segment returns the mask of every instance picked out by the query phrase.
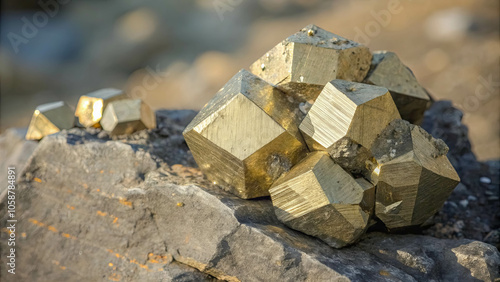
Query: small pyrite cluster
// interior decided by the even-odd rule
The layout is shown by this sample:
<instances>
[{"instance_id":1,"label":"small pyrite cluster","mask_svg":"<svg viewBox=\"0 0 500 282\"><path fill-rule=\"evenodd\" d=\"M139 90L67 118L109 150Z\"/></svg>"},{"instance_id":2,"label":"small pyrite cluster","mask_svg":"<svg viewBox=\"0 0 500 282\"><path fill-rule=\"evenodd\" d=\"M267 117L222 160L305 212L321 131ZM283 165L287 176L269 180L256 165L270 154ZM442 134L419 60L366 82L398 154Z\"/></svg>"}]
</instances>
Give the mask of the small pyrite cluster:
<instances>
[{"instance_id":1,"label":"small pyrite cluster","mask_svg":"<svg viewBox=\"0 0 500 282\"><path fill-rule=\"evenodd\" d=\"M354 243L367 229L374 219L378 219L390 230L421 225L439 210L460 179L446 156L448 148L442 140L435 139L418 126L431 100L426 90L419 84L411 71L391 52L370 52L367 47L324 30L314 25L309 25L280 43L251 65L248 71L243 69L233 77L199 113L184 131L186 141L198 165L210 180L243 199L248 199L270 195L279 220L290 227L321 239L333 247L339 248Z\"/></svg>"},{"instance_id":2,"label":"small pyrite cluster","mask_svg":"<svg viewBox=\"0 0 500 282\"><path fill-rule=\"evenodd\" d=\"M26 135L26 140L39 140L48 135L56 133L64 129L70 129L76 126L88 128L92 127L101 128L101 127L111 135L119 135L130 134L139 130L156 127L156 117L154 111L146 104L139 99L130 99L122 90L106 88L81 96L74 112L69 105L61 101L40 105L35 110Z\"/></svg>"}]
</instances>

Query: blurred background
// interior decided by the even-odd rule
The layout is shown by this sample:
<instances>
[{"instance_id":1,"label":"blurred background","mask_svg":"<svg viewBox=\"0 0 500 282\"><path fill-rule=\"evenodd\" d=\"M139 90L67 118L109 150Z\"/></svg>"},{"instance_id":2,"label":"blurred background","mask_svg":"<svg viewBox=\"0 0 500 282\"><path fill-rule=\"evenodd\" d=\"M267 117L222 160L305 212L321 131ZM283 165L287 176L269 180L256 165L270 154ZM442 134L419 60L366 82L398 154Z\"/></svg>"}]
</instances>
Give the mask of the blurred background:
<instances>
[{"instance_id":1,"label":"blurred background","mask_svg":"<svg viewBox=\"0 0 500 282\"><path fill-rule=\"evenodd\" d=\"M438 100L448 99L464 112L464 121L469 127L473 150L481 160L500 158L500 94L500 75L499 0L330 0L141 0L89 0L85 1L67 0L2 0L0 51L1 106L0 132L10 127L27 127L33 110L38 104L63 100L74 106L79 96L104 87L125 88L130 96L143 99L154 108L199 109L240 69L245 68L287 36L312 23L332 32L367 45L372 50L392 50L411 68L422 85Z\"/></svg>"}]
</instances>

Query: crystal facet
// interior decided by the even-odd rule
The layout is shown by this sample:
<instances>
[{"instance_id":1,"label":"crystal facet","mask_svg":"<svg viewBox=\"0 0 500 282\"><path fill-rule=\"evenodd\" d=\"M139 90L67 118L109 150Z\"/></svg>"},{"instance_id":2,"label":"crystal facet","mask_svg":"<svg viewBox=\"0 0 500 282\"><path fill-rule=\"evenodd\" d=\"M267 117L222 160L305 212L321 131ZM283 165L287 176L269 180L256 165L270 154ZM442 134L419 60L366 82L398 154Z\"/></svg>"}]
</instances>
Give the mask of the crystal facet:
<instances>
[{"instance_id":1,"label":"crystal facet","mask_svg":"<svg viewBox=\"0 0 500 282\"><path fill-rule=\"evenodd\" d=\"M112 135L118 135L129 134L144 129L151 129L156 127L156 119L155 112L146 104L139 99L126 99L114 101L109 103L104 111L101 121L102 128L107 131Z\"/></svg>"},{"instance_id":2,"label":"crystal facet","mask_svg":"<svg viewBox=\"0 0 500 282\"><path fill-rule=\"evenodd\" d=\"M299 127L310 150L321 150L330 151L333 145L343 138L347 137L366 148L370 149L373 142L377 136L391 121L400 117L397 109L392 99L390 94L386 88L359 83L349 82L342 80L334 80L326 84L326 85L318 97Z\"/></svg>"},{"instance_id":3,"label":"crystal facet","mask_svg":"<svg viewBox=\"0 0 500 282\"><path fill-rule=\"evenodd\" d=\"M104 110L108 104L113 101L126 98L126 96L122 90L114 89L110 88L106 88L81 96L76 108L75 115L78 119L79 123L84 127L100 127L99 121L101 120Z\"/></svg>"},{"instance_id":4,"label":"crystal facet","mask_svg":"<svg viewBox=\"0 0 500 282\"><path fill-rule=\"evenodd\" d=\"M185 139L197 163L210 180L222 185L231 192L243 198L253 198L268 195L268 190L271 185L283 172L287 171L302 158L306 151L302 138L298 129L298 115L284 93L247 71L242 70L231 79L201 111L188 126L184 132Z\"/></svg>"},{"instance_id":5,"label":"crystal facet","mask_svg":"<svg viewBox=\"0 0 500 282\"><path fill-rule=\"evenodd\" d=\"M251 72L288 93L292 93L303 100L315 100L317 96L325 84L334 79L340 79L361 82L369 70L372 56L367 47L324 30L314 25L309 25L280 43L250 66Z\"/></svg>"},{"instance_id":6,"label":"crystal facet","mask_svg":"<svg viewBox=\"0 0 500 282\"><path fill-rule=\"evenodd\" d=\"M378 176L376 203L376 216L390 229L394 229L422 224L440 209L453 190L460 181L459 177L446 156L448 148L441 139L436 139L419 127L403 120L395 120L383 131L374 143L373 153L378 162L380 168L375 171Z\"/></svg>"},{"instance_id":7,"label":"crystal facet","mask_svg":"<svg viewBox=\"0 0 500 282\"><path fill-rule=\"evenodd\" d=\"M327 153L318 151L310 154L290 171L277 180L270 191L277 218L292 228L321 239L333 247L339 248L354 242L364 233L373 210L373 205L375 194L375 187L363 178L355 179L332 160Z\"/></svg>"},{"instance_id":8,"label":"crystal facet","mask_svg":"<svg viewBox=\"0 0 500 282\"><path fill-rule=\"evenodd\" d=\"M74 114L72 109L62 101L49 103L38 106L34 112L26 136L26 140L39 140L48 135L56 133L64 129L71 129L74 125Z\"/></svg>"},{"instance_id":9,"label":"crystal facet","mask_svg":"<svg viewBox=\"0 0 500 282\"><path fill-rule=\"evenodd\" d=\"M426 91L417 81L411 70L403 64L395 53L384 51L373 52L372 66L364 82L387 88L390 92L402 118L414 124L420 124L423 118L423 114L430 102L430 98Z\"/></svg>"}]
</instances>

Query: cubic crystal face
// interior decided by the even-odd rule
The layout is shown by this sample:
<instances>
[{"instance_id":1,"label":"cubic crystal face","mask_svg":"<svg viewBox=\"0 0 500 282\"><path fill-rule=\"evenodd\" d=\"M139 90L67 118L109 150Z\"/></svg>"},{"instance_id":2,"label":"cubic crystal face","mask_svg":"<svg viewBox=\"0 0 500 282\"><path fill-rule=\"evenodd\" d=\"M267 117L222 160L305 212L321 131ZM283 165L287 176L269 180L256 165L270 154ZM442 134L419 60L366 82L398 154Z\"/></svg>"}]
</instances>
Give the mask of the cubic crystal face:
<instances>
[{"instance_id":1,"label":"cubic crystal face","mask_svg":"<svg viewBox=\"0 0 500 282\"><path fill-rule=\"evenodd\" d=\"M402 118L414 124L420 124L423 118L424 111L426 110L430 102L430 98L426 91L418 82L410 69L402 63L396 54L392 52L383 51L373 52L372 66L364 82L371 84L387 88L390 92Z\"/></svg>"},{"instance_id":2,"label":"cubic crystal face","mask_svg":"<svg viewBox=\"0 0 500 282\"><path fill-rule=\"evenodd\" d=\"M318 97L299 127L310 150L319 150L330 151L336 142L346 137L368 149L370 149L374 140L377 136L392 120L400 118L398 111L387 89L380 87L359 83L350 82L342 80L334 80L326 84L326 85Z\"/></svg>"},{"instance_id":3,"label":"cubic crystal face","mask_svg":"<svg viewBox=\"0 0 500 282\"><path fill-rule=\"evenodd\" d=\"M104 110L109 103L116 100L124 99L127 97L122 90L114 89L110 88L106 88L81 96L76 108L75 115L78 119L79 123L84 127L100 127L99 121L101 120Z\"/></svg>"},{"instance_id":4,"label":"cubic crystal face","mask_svg":"<svg viewBox=\"0 0 500 282\"><path fill-rule=\"evenodd\" d=\"M200 112L188 126L183 133L187 143L196 161L202 170L210 180L221 185L231 192L242 198L252 198L269 195L268 189L271 185L283 172L287 171L305 155L306 149L298 129L298 118L285 94L266 82L247 71L242 70L230 80Z\"/></svg>"},{"instance_id":5,"label":"cubic crystal face","mask_svg":"<svg viewBox=\"0 0 500 282\"><path fill-rule=\"evenodd\" d=\"M34 112L26 136L26 140L39 140L48 135L56 133L64 129L71 129L74 125L74 117L73 110L66 104L62 100L57 102L49 103L38 106Z\"/></svg>"},{"instance_id":6,"label":"cubic crystal face","mask_svg":"<svg viewBox=\"0 0 500 282\"><path fill-rule=\"evenodd\" d=\"M156 119L155 112L146 104L139 99L127 99L123 100L119 100L110 102L104 111L101 121L102 128L107 131L112 135L117 135L130 134L137 131L145 129L151 129L156 127Z\"/></svg>"},{"instance_id":7,"label":"cubic crystal face","mask_svg":"<svg viewBox=\"0 0 500 282\"><path fill-rule=\"evenodd\" d=\"M375 194L375 189L373 185L362 178L355 179L332 160L327 153L318 151L310 154L290 171L277 180L270 190L270 194L278 219L292 228L321 239L333 247L339 248L355 242L365 231L372 213Z\"/></svg>"},{"instance_id":8,"label":"cubic crystal face","mask_svg":"<svg viewBox=\"0 0 500 282\"><path fill-rule=\"evenodd\" d=\"M292 93L301 99L314 101L324 85L334 79L340 79L359 82L363 80L369 70L372 56L368 48L359 44L324 30L314 25L309 25L280 43L250 66L251 72L288 93Z\"/></svg>"},{"instance_id":9,"label":"cubic crystal face","mask_svg":"<svg viewBox=\"0 0 500 282\"><path fill-rule=\"evenodd\" d=\"M402 120L395 120L384 130L374 143L373 153L379 164L375 214L390 229L420 225L436 213L442 206L453 190L460 181L459 177L446 156L448 148L442 140L433 138L421 128Z\"/></svg>"}]
</instances>

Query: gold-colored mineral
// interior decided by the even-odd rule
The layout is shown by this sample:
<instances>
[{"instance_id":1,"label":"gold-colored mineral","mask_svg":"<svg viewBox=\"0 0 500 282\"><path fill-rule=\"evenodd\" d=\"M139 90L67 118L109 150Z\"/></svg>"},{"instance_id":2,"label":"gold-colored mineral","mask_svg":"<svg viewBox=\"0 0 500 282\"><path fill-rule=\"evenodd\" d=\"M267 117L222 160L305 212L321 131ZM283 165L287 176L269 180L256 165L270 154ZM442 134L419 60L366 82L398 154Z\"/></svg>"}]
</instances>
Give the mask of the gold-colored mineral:
<instances>
[{"instance_id":1,"label":"gold-colored mineral","mask_svg":"<svg viewBox=\"0 0 500 282\"><path fill-rule=\"evenodd\" d=\"M146 104L139 99L126 99L122 100L117 100L109 103L104 111L101 121L102 128L107 131L112 135L119 135L130 134L137 131L145 129L151 129L156 127L156 116L154 111Z\"/></svg>"},{"instance_id":2,"label":"gold-colored mineral","mask_svg":"<svg viewBox=\"0 0 500 282\"><path fill-rule=\"evenodd\" d=\"M426 91L418 82L410 69L402 63L396 54L392 52L383 51L373 52L372 66L364 82L371 84L387 88L390 92L402 118L414 124L421 124L424 112L427 108L430 102L430 98Z\"/></svg>"},{"instance_id":3,"label":"gold-colored mineral","mask_svg":"<svg viewBox=\"0 0 500 282\"><path fill-rule=\"evenodd\" d=\"M322 29L314 25L308 25L297 33L287 38L272 49L250 66L250 71L289 94L306 101L314 101L325 84L334 79L341 79L360 82L364 79L370 67L372 55L367 47Z\"/></svg>"},{"instance_id":4,"label":"gold-colored mineral","mask_svg":"<svg viewBox=\"0 0 500 282\"><path fill-rule=\"evenodd\" d=\"M354 178L333 161L326 152L317 151L310 154L290 171L277 180L269 191L278 219L292 228L321 239L333 247L339 248L355 242L365 231L373 211L375 192L374 185L362 178Z\"/></svg>"},{"instance_id":5,"label":"gold-colored mineral","mask_svg":"<svg viewBox=\"0 0 500 282\"><path fill-rule=\"evenodd\" d=\"M298 128L299 116L285 94L266 82L245 70L242 70L234 76L198 114L185 130L183 134L196 162L209 179L242 198L252 198L269 195L268 190L271 185L283 172L287 171L305 155L306 149Z\"/></svg>"},{"instance_id":6,"label":"gold-colored mineral","mask_svg":"<svg viewBox=\"0 0 500 282\"><path fill-rule=\"evenodd\" d=\"M122 90L114 89L110 88L106 88L81 96L76 108L75 115L78 119L79 123L84 127L100 127L99 121L101 120L104 110L109 103L116 100L124 99L127 97Z\"/></svg>"},{"instance_id":7,"label":"gold-colored mineral","mask_svg":"<svg viewBox=\"0 0 500 282\"><path fill-rule=\"evenodd\" d=\"M48 135L56 133L64 129L71 129L74 125L74 117L73 110L66 104L62 100L57 102L49 103L38 106L34 112L26 136L26 140L39 140Z\"/></svg>"},{"instance_id":8,"label":"gold-colored mineral","mask_svg":"<svg viewBox=\"0 0 500 282\"><path fill-rule=\"evenodd\" d=\"M420 225L436 213L442 206L460 180L456 172L446 156L448 148L442 140L434 138L420 127L403 120L395 120L384 130L374 143L372 152L380 165L374 172L378 177L375 214L390 229L396 229L404 227Z\"/></svg>"},{"instance_id":9,"label":"gold-colored mineral","mask_svg":"<svg viewBox=\"0 0 500 282\"><path fill-rule=\"evenodd\" d=\"M366 148L370 149L374 140L377 136L391 121L400 117L397 109L392 99L390 94L386 88L371 85L340 80L334 80L326 84L326 85L318 97L299 127L310 150L319 150L330 151L336 142L346 137Z\"/></svg>"}]
</instances>

